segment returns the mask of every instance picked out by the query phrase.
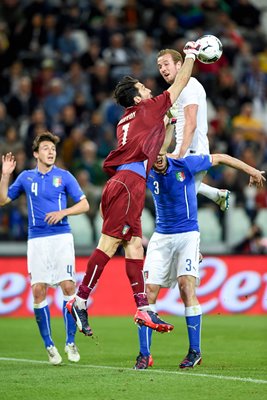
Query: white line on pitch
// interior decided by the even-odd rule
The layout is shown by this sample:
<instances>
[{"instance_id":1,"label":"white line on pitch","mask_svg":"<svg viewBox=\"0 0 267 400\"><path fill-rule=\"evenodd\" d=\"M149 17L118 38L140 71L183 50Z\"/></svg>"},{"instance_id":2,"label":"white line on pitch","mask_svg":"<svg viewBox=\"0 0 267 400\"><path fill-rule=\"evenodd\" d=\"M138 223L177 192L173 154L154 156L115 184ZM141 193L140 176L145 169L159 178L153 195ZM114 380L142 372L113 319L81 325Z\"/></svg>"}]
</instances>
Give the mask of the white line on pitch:
<instances>
[{"instance_id":1,"label":"white line on pitch","mask_svg":"<svg viewBox=\"0 0 267 400\"><path fill-rule=\"evenodd\" d=\"M160 369L147 369L141 373L155 373L166 374L181 375L189 377L194 377L192 376L201 377L212 378L222 380L228 380L245 382L259 384L267 384L267 380L262 380L258 379L237 377L233 376L217 375L211 374L195 373L191 374L187 371L188 372L172 371L168 371ZM72 364L68 363L63 365L69 366L77 368L89 368L100 369L121 370L121 369L134 372L135 373L139 373L132 368L128 368L119 366L116 367L112 366L85 365L77 364ZM0 361L15 362L29 363L40 364L45 364L52 365L47 361L34 360L26 359L21 359L4 357L0 357Z\"/></svg>"}]
</instances>

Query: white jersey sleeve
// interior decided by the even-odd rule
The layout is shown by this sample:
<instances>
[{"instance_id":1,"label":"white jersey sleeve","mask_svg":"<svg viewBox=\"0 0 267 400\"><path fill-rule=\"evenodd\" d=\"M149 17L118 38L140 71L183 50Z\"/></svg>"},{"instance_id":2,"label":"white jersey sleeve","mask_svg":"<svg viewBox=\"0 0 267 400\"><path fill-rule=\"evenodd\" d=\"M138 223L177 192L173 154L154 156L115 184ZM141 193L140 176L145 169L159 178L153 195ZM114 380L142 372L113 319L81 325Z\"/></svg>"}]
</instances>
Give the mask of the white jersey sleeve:
<instances>
[{"instance_id":1,"label":"white jersey sleeve","mask_svg":"<svg viewBox=\"0 0 267 400\"><path fill-rule=\"evenodd\" d=\"M176 146L174 152L175 154L179 153L183 138L184 124L185 126L184 109L185 107L191 104L195 104L198 106L197 117L197 126L193 138L192 142L185 156L189 155L198 154L209 154L209 145L207 135L208 128L207 117L207 110L206 93L202 85L195 78L191 77L188 83L179 96L175 103L172 107L175 114L176 121L175 130Z\"/></svg>"}]
</instances>

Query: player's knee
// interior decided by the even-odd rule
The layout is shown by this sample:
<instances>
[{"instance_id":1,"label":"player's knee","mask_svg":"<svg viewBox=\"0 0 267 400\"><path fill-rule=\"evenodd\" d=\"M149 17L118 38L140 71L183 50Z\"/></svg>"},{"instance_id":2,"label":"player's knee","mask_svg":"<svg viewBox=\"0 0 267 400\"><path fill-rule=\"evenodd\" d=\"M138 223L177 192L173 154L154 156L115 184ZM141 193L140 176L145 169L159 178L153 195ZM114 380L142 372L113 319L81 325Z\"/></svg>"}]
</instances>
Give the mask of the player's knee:
<instances>
[{"instance_id":1,"label":"player's knee","mask_svg":"<svg viewBox=\"0 0 267 400\"><path fill-rule=\"evenodd\" d=\"M32 292L34 300L35 301L33 302L38 304L43 301L46 297L46 286L43 284L37 283L32 286Z\"/></svg>"},{"instance_id":2,"label":"player's knee","mask_svg":"<svg viewBox=\"0 0 267 400\"><path fill-rule=\"evenodd\" d=\"M193 282L186 277L184 276L185 277L180 277L178 284L179 284L179 288L181 297L183 301L189 300L195 296L195 286Z\"/></svg>"},{"instance_id":3,"label":"player's knee","mask_svg":"<svg viewBox=\"0 0 267 400\"><path fill-rule=\"evenodd\" d=\"M61 283L61 285L62 291L65 296L72 296L75 292L75 283L72 281L65 281Z\"/></svg>"}]
</instances>

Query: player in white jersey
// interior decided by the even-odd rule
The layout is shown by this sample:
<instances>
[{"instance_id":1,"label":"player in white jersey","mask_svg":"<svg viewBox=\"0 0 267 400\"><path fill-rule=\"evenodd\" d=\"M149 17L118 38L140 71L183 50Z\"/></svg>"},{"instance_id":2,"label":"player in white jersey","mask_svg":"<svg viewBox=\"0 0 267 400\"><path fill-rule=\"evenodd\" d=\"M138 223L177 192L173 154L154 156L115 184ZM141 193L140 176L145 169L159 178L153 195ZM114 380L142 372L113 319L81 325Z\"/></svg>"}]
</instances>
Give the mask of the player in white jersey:
<instances>
[{"instance_id":1,"label":"player in white jersey","mask_svg":"<svg viewBox=\"0 0 267 400\"><path fill-rule=\"evenodd\" d=\"M50 313L47 298L47 290L49 286L60 286L63 293L63 305L62 309L64 318L66 335L65 350L69 361L78 362L81 357L75 344L76 325L66 308L67 302L75 296L75 262L73 238L67 216L80 214L89 211L89 204L75 177L67 171L55 166L56 154L56 145L59 141L58 137L47 131L36 137L33 143L33 154L37 162L37 167L30 170L24 170L9 187L9 182L16 165L15 157L10 152L2 156L2 175L0 183L0 205L4 206L17 198L24 192L27 198L28 216L28 243L27 256L28 270L31 282L34 304L34 312L37 324L46 349L50 363L56 365L61 363L62 359L52 339L50 321ZM68 195L72 198L75 204L67 208Z\"/></svg>"},{"instance_id":2,"label":"player in white jersey","mask_svg":"<svg viewBox=\"0 0 267 400\"><path fill-rule=\"evenodd\" d=\"M195 78L191 77L188 83L179 96L169 111L170 117L174 118L175 122L175 134L176 144L173 152L172 157L179 158L189 155L209 154L209 144L207 134L208 130L207 115L207 108L206 93L204 88L200 82ZM159 52L157 60L158 68L161 75L167 83L171 84L182 65L183 61L181 54L175 50L171 49L164 49ZM202 182L206 172L203 171L195 176L196 191L201 194L210 199L219 205L221 210L224 211L229 207L229 199L230 191L214 188Z\"/></svg>"},{"instance_id":3,"label":"player in white jersey","mask_svg":"<svg viewBox=\"0 0 267 400\"><path fill-rule=\"evenodd\" d=\"M173 287L178 282L181 298L185 306L185 314L189 343L189 350L184 360L179 364L179 368L191 368L200 363L202 358L200 346L202 311L196 295L195 288L199 280L199 232L197 216L197 200L194 175L215 165L223 164L240 170L250 175L250 184L254 183L258 186L262 186L265 179L262 175L263 171L259 171L239 160L224 154L190 156L178 159L169 158L161 152L149 174L147 185L152 194L155 205L156 219L156 227L148 245L144 268L144 274L146 281L146 291L151 309L156 312L156 301L161 287ZM150 356L151 337L152 331L148 328L143 326L138 328L140 347L140 352L136 360L135 369L146 369L151 361Z\"/></svg>"}]
</instances>

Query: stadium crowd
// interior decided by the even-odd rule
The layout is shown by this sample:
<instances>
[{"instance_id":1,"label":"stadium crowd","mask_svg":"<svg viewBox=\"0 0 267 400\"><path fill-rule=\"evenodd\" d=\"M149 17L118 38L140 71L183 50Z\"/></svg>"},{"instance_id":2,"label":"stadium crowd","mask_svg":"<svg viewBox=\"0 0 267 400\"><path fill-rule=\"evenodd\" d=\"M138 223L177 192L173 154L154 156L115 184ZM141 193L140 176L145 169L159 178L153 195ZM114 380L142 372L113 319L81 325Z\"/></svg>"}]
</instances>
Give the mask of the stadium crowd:
<instances>
[{"instance_id":1,"label":"stadium crowd","mask_svg":"<svg viewBox=\"0 0 267 400\"><path fill-rule=\"evenodd\" d=\"M91 207L88 216L93 228L103 187L107 179L102 169L102 161L115 146L116 125L123 111L113 100L113 90L119 79L126 75L131 75L139 79L156 94L166 87L157 69L157 52L163 48L173 48L181 51L185 43L208 33L218 36L223 44L223 55L219 61L209 65L196 62L193 75L204 85L208 98L209 140L211 153L225 153L238 158L261 170L267 170L267 31L262 22L264 9L247 0L90 0L2 0L0 4L0 153L13 152L17 162L14 178L23 170L34 166L31 144L35 136L47 129L62 138L58 148L57 165L70 170L76 177L87 196ZM235 196L236 205L243 207L253 224L259 211L267 207L267 188L249 190L247 177L235 170L224 167L215 167L206 175L206 184L230 190ZM25 198L21 198L8 207L0 209L0 240L23 241L27 239L27 215ZM199 205L213 207L205 198L199 196ZM153 205L148 194L146 206L153 214Z\"/></svg>"}]
</instances>

